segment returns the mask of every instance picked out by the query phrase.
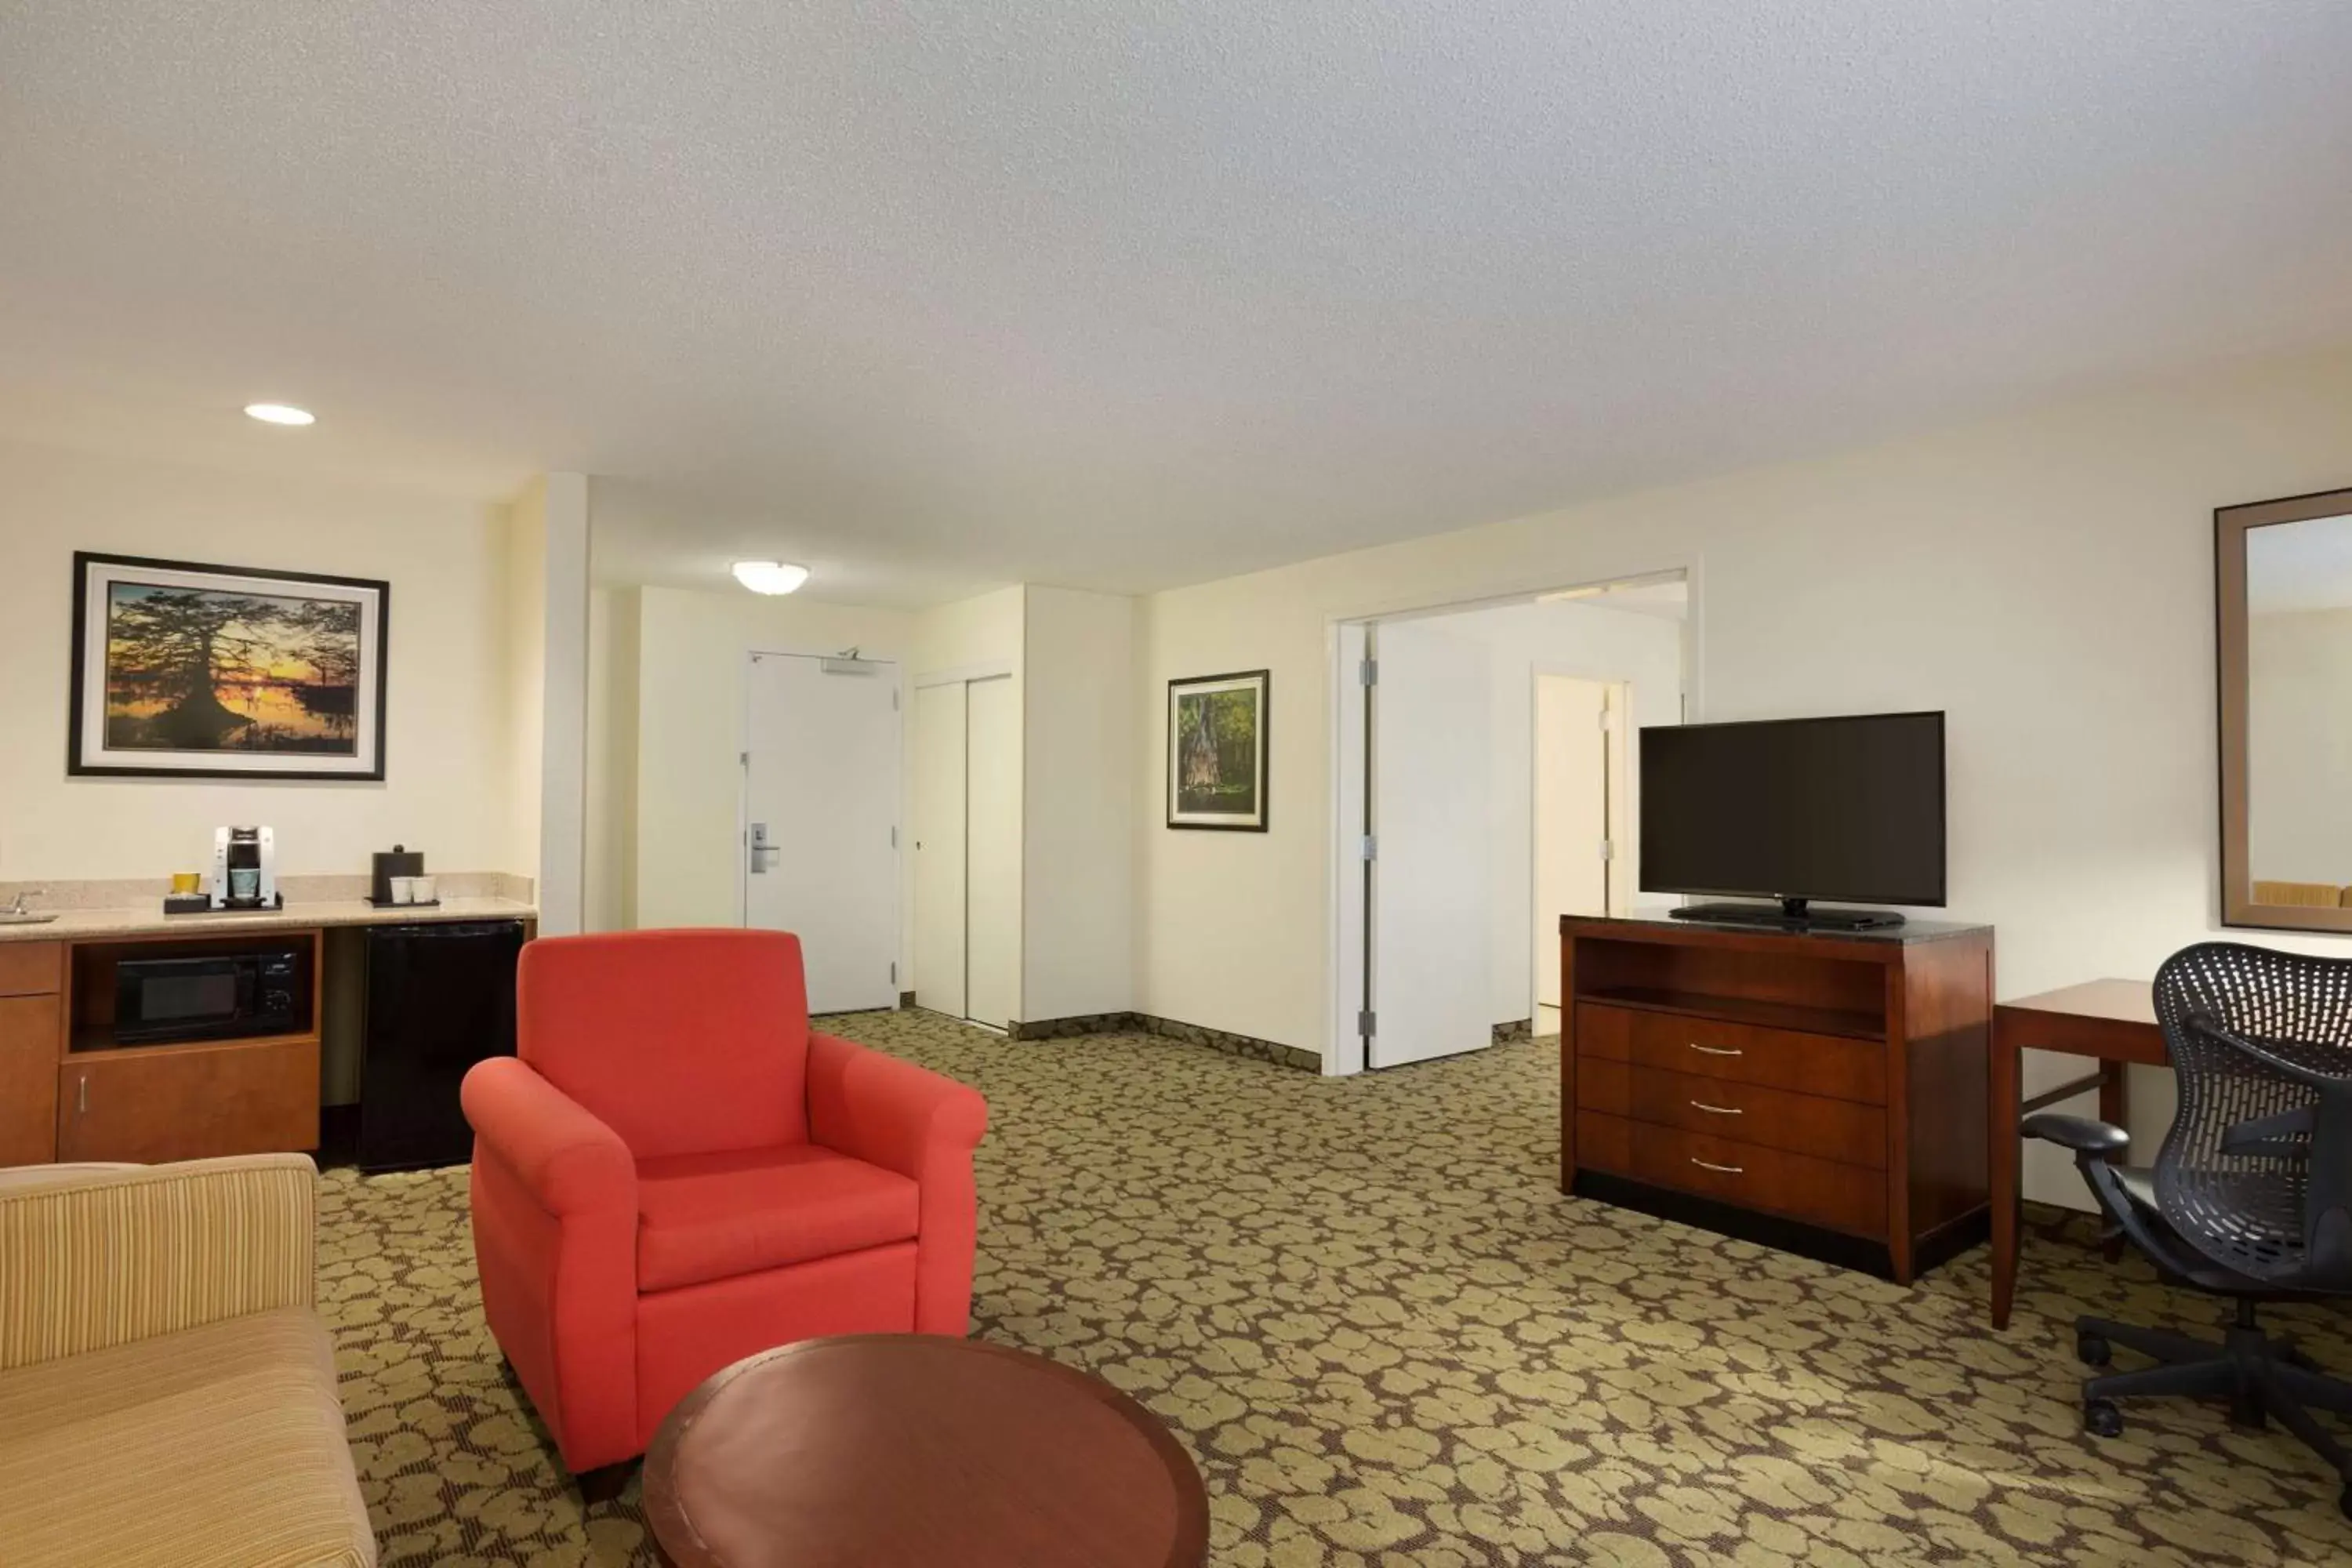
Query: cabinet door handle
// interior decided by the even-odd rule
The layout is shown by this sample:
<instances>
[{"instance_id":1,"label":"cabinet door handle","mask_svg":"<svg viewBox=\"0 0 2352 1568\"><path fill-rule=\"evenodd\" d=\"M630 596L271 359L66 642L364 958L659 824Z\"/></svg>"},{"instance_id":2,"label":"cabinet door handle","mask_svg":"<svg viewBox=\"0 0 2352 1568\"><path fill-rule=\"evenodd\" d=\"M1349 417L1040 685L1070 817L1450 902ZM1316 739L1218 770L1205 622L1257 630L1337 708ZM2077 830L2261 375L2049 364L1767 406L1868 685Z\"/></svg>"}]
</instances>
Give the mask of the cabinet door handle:
<instances>
[{"instance_id":1,"label":"cabinet door handle","mask_svg":"<svg viewBox=\"0 0 2352 1568\"><path fill-rule=\"evenodd\" d=\"M1688 1042L1688 1048L1694 1051L1711 1056L1732 1058L1739 1057L1744 1054L1742 1050L1735 1048L1717 1047L1702 1045L1696 1042Z\"/></svg>"},{"instance_id":2,"label":"cabinet door handle","mask_svg":"<svg viewBox=\"0 0 2352 1568\"><path fill-rule=\"evenodd\" d=\"M88 1110L88 1079L86 1074L78 1078L77 1114L86 1114Z\"/></svg>"},{"instance_id":3,"label":"cabinet door handle","mask_svg":"<svg viewBox=\"0 0 2352 1568\"><path fill-rule=\"evenodd\" d=\"M1738 1115L1743 1113L1742 1108L1731 1108L1710 1104L1693 1100L1688 1101L1691 1107L1708 1113L1727 1115Z\"/></svg>"},{"instance_id":4,"label":"cabinet door handle","mask_svg":"<svg viewBox=\"0 0 2352 1568\"><path fill-rule=\"evenodd\" d=\"M1724 1173L1744 1173L1744 1167L1715 1163L1692 1155L1689 1162L1693 1164L1710 1171Z\"/></svg>"}]
</instances>

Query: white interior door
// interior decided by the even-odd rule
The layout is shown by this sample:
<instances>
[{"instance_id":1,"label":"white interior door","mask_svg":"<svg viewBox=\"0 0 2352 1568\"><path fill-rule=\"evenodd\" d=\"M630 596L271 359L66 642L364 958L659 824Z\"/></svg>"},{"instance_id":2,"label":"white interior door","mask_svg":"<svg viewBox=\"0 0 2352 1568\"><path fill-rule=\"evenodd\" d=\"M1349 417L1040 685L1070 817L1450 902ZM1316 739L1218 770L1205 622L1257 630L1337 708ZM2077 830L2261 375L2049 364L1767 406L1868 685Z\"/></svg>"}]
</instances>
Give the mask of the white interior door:
<instances>
[{"instance_id":1,"label":"white interior door","mask_svg":"<svg viewBox=\"0 0 2352 1568\"><path fill-rule=\"evenodd\" d=\"M1493 799L1492 656L1486 645L1447 635L1423 622L1384 623L1376 630L1377 680L1371 714L1371 817L1377 851L1372 869L1370 987L1375 1026L1367 1045L1368 1066L1383 1068L1480 1048L1491 1044L1495 947L1490 818Z\"/></svg>"},{"instance_id":2,"label":"white interior door","mask_svg":"<svg viewBox=\"0 0 2352 1568\"><path fill-rule=\"evenodd\" d=\"M900 730L896 665L870 660L853 672L829 672L819 658L755 653L749 668L745 772L744 921L750 927L793 931L801 938L812 1013L895 1006L898 872L895 838L899 795Z\"/></svg>"},{"instance_id":3,"label":"white interior door","mask_svg":"<svg viewBox=\"0 0 2352 1568\"><path fill-rule=\"evenodd\" d=\"M966 1015L967 805L966 802L967 706L965 683L958 681L919 688L916 694L915 868L915 987L919 1005L959 1017Z\"/></svg>"},{"instance_id":4,"label":"white interior door","mask_svg":"<svg viewBox=\"0 0 2352 1568\"><path fill-rule=\"evenodd\" d=\"M965 1017L1002 1029L1015 1016L1019 1005L1018 974L1022 882L1020 860L1022 776L1021 721L1013 682L1008 675L967 683L965 943L967 974Z\"/></svg>"},{"instance_id":5,"label":"white interior door","mask_svg":"<svg viewBox=\"0 0 2352 1568\"><path fill-rule=\"evenodd\" d=\"M1533 855L1535 896L1533 963L1538 1006L1557 1008L1560 1004L1559 919L1564 914L1603 915L1609 911L1609 687L1601 681L1538 673L1534 678Z\"/></svg>"}]
</instances>

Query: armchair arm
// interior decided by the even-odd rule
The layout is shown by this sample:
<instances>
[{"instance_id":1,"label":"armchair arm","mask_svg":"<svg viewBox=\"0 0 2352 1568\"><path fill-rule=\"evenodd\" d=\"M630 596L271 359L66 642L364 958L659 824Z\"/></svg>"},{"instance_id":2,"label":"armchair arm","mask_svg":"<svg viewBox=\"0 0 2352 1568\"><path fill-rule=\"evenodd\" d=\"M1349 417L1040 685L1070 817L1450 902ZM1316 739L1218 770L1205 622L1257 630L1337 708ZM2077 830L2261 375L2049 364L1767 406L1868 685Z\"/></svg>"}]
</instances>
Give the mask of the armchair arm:
<instances>
[{"instance_id":1,"label":"armchair arm","mask_svg":"<svg viewBox=\"0 0 2352 1568\"><path fill-rule=\"evenodd\" d=\"M806 1088L812 1139L823 1145L915 1180L919 1190L915 1327L919 1331L961 1336L968 1332L978 1207L971 1157L987 1127L987 1102L970 1086L827 1034L811 1034Z\"/></svg>"},{"instance_id":2,"label":"armchair arm","mask_svg":"<svg viewBox=\"0 0 2352 1568\"><path fill-rule=\"evenodd\" d=\"M617 1133L517 1058L502 1057L483 1060L468 1070L461 1085L461 1108L479 1143L490 1151L546 1213L558 1216L605 1210L625 1210L634 1220L636 1205L635 1161Z\"/></svg>"},{"instance_id":3,"label":"armchair arm","mask_svg":"<svg viewBox=\"0 0 2352 1568\"><path fill-rule=\"evenodd\" d=\"M934 1159L969 1156L985 1133L988 1111L983 1097L965 1084L884 1053L823 1033L812 1033L808 1062L808 1095L812 1138L827 1147L921 1182Z\"/></svg>"},{"instance_id":4,"label":"armchair arm","mask_svg":"<svg viewBox=\"0 0 2352 1568\"><path fill-rule=\"evenodd\" d=\"M461 1105L477 1138L470 1179L470 1220L485 1316L498 1343L555 1436L567 1467L578 1473L625 1459L638 1451L635 1371L637 1186L634 1158L620 1135L517 1058L493 1058L470 1068L461 1085Z\"/></svg>"},{"instance_id":5,"label":"armchair arm","mask_svg":"<svg viewBox=\"0 0 2352 1568\"><path fill-rule=\"evenodd\" d=\"M2020 1128L2024 1134L2057 1143L2082 1156L2104 1158L2122 1153L2129 1145L2129 1135L2121 1128L2093 1119L2060 1113L2043 1112L2026 1118Z\"/></svg>"},{"instance_id":6,"label":"armchair arm","mask_svg":"<svg viewBox=\"0 0 2352 1568\"><path fill-rule=\"evenodd\" d=\"M313 1299L315 1167L304 1154L273 1154L45 1175L31 1171L0 1189L0 1372L266 1310L310 1305Z\"/></svg>"}]
</instances>

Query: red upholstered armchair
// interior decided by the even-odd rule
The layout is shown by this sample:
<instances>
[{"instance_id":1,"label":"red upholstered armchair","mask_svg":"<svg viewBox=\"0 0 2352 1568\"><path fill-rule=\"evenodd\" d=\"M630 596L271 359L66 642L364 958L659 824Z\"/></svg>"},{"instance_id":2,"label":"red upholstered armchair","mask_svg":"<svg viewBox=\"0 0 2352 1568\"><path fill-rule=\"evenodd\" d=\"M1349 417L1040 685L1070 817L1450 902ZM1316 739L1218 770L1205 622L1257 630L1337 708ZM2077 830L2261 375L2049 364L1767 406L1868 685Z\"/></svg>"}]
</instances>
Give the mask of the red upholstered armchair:
<instances>
[{"instance_id":1,"label":"red upholstered armchair","mask_svg":"<svg viewBox=\"0 0 2352 1568\"><path fill-rule=\"evenodd\" d=\"M788 934L730 930L682 930L544 939L525 948L519 973L519 1056L482 1061L465 1078L461 1101L477 1137L471 1170L472 1225L488 1327L576 1474L639 1456L671 1407L711 1373L758 1350L813 1336L855 1331L967 1332L976 1220L971 1154L986 1127L986 1102L968 1086L809 1028L799 940Z\"/></svg>"}]
</instances>

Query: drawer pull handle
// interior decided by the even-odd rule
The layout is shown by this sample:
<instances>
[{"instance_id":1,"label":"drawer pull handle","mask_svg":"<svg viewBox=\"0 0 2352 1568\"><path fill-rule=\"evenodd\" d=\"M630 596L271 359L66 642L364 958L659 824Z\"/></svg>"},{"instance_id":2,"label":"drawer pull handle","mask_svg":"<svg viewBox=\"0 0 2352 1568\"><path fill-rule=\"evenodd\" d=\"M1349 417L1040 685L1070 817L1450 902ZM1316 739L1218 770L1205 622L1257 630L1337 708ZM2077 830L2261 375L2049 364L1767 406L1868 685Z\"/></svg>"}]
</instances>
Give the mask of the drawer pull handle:
<instances>
[{"instance_id":1,"label":"drawer pull handle","mask_svg":"<svg viewBox=\"0 0 2352 1568\"><path fill-rule=\"evenodd\" d=\"M1688 1048L1694 1051L1711 1056L1732 1058L1741 1057L1744 1053L1739 1049L1710 1047L1693 1042L1689 1042Z\"/></svg>"},{"instance_id":2,"label":"drawer pull handle","mask_svg":"<svg viewBox=\"0 0 2352 1568\"><path fill-rule=\"evenodd\" d=\"M1715 1163L1692 1155L1690 1163L1713 1172L1736 1174L1744 1173L1744 1167Z\"/></svg>"},{"instance_id":3,"label":"drawer pull handle","mask_svg":"<svg viewBox=\"0 0 2352 1568\"><path fill-rule=\"evenodd\" d=\"M1737 1115L1743 1114L1743 1108L1731 1108L1710 1104L1693 1100L1688 1102L1691 1107L1708 1113L1727 1115Z\"/></svg>"}]
</instances>

